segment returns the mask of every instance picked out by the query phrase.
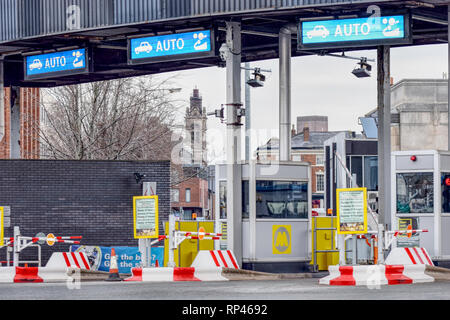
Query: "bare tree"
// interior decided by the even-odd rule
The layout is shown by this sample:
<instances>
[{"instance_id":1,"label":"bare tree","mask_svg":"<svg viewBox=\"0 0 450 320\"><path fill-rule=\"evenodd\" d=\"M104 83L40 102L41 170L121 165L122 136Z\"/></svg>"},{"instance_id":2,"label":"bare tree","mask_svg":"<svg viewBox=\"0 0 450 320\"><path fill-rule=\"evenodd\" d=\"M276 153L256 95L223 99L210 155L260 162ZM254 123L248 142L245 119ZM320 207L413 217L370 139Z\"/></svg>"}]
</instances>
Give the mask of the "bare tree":
<instances>
[{"instance_id":1,"label":"bare tree","mask_svg":"<svg viewBox=\"0 0 450 320\"><path fill-rule=\"evenodd\" d=\"M172 128L175 123L176 101L170 99L170 90L171 79L161 80L151 76L132 78L53 88L46 91L47 97L42 103L41 111L46 115L39 131L41 142L43 157L55 159L101 160L169 160L173 144L171 140Z\"/></svg>"}]
</instances>

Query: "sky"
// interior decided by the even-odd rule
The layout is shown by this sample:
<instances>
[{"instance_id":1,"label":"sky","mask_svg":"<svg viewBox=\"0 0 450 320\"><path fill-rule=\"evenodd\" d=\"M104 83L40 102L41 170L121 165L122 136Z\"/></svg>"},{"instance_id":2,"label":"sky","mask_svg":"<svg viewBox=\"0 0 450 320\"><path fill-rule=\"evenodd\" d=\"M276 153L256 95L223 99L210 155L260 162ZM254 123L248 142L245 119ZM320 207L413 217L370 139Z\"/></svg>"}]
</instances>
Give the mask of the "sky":
<instances>
[{"instance_id":1,"label":"sky","mask_svg":"<svg viewBox=\"0 0 450 320\"><path fill-rule=\"evenodd\" d=\"M327 56L307 56L303 57L293 57L291 62L292 88L291 103L292 107L291 116L292 124L296 124L296 116L319 115L328 116L329 131L350 130L360 133L363 129L358 123L358 118L376 108L377 90L376 62L371 62L373 75L369 78L356 78L351 72L358 61ZM251 89L251 128L257 132L252 142L252 150L265 143L271 137L278 137L278 86L279 80L278 59L251 62L251 67L272 70L267 74L264 87ZM411 78L430 79L443 79L443 72L448 72L448 44L442 44L391 49L391 74L395 83L403 79ZM178 112L180 124L184 121L183 117L193 89L198 88L203 99L203 105L209 113L226 103L226 77L225 68L210 67L200 69L183 71L170 74L175 76L174 85L183 89L176 97L180 100L182 106ZM207 139L209 147L209 160L213 163L224 160L225 142L225 124L215 117L209 117ZM376 60L376 50L347 52L346 56L365 57ZM244 70L242 76L242 102L245 102L244 89Z\"/></svg>"}]
</instances>

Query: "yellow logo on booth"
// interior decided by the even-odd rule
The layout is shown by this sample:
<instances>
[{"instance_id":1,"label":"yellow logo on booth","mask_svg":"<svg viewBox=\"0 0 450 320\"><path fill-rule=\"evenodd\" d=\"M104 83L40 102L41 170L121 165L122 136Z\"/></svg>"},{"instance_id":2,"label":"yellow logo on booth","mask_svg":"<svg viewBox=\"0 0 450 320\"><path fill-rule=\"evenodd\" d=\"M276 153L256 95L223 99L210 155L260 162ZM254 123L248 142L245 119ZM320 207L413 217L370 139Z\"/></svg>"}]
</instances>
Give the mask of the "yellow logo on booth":
<instances>
[{"instance_id":1,"label":"yellow logo on booth","mask_svg":"<svg viewBox=\"0 0 450 320\"><path fill-rule=\"evenodd\" d=\"M272 241L273 239L272 248L273 254L291 254L291 225L273 225L272 228Z\"/></svg>"}]
</instances>

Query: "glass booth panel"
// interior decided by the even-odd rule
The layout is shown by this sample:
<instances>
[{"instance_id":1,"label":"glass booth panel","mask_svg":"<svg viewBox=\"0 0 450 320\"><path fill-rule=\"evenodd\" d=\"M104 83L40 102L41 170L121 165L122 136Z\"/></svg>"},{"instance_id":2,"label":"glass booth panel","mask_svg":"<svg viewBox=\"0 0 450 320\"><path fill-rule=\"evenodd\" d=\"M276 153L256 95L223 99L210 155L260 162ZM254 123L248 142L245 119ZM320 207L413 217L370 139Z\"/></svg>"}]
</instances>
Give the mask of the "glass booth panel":
<instances>
[{"instance_id":1,"label":"glass booth panel","mask_svg":"<svg viewBox=\"0 0 450 320\"><path fill-rule=\"evenodd\" d=\"M226 181L220 181L219 184L219 215L220 219L226 219L227 217L226 212L227 196L226 185Z\"/></svg>"},{"instance_id":2,"label":"glass booth panel","mask_svg":"<svg viewBox=\"0 0 450 320\"><path fill-rule=\"evenodd\" d=\"M256 180L256 218L281 219L308 219L308 182L288 181Z\"/></svg>"},{"instance_id":3,"label":"glass booth panel","mask_svg":"<svg viewBox=\"0 0 450 320\"><path fill-rule=\"evenodd\" d=\"M450 173L448 172L446 173L442 173L441 180L442 199L441 197L442 204L442 213L450 213Z\"/></svg>"},{"instance_id":4,"label":"glass booth panel","mask_svg":"<svg viewBox=\"0 0 450 320\"><path fill-rule=\"evenodd\" d=\"M396 191L397 197L397 213L434 213L433 192L433 173L418 173L397 173L396 180L397 178L397 187Z\"/></svg>"}]
</instances>

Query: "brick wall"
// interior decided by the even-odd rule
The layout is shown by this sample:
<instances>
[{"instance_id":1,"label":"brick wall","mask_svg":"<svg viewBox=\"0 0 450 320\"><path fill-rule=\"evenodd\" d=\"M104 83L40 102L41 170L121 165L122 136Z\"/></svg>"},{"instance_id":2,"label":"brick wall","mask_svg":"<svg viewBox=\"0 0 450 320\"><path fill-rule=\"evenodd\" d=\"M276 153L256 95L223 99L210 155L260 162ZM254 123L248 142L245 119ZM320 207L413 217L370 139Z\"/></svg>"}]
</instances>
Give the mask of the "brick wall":
<instances>
[{"instance_id":1,"label":"brick wall","mask_svg":"<svg viewBox=\"0 0 450 320\"><path fill-rule=\"evenodd\" d=\"M111 246L137 246L138 240L134 239L133 226L132 197L142 195L142 185L136 183L133 172L146 173L145 181L156 181L159 200L160 233L163 233L162 221L167 221L170 208L170 163L166 161L159 162L103 161L63 161L41 160L0 160L0 205L11 206L11 227L4 230L6 238L13 235L13 226L19 226L23 236L34 236L39 232L52 233L58 236L83 235L82 245ZM41 246L44 265L52 252L68 251L69 245L59 244L49 247L45 244ZM21 258L36 258L36 248L30 248ZM3 261L5 256L5 248L0 253Z\"/></svg>"}]
</instances>

